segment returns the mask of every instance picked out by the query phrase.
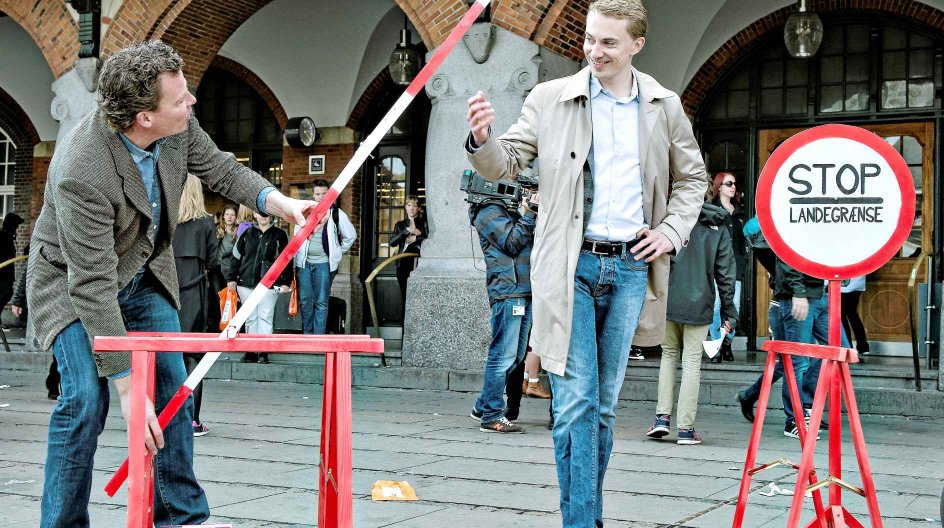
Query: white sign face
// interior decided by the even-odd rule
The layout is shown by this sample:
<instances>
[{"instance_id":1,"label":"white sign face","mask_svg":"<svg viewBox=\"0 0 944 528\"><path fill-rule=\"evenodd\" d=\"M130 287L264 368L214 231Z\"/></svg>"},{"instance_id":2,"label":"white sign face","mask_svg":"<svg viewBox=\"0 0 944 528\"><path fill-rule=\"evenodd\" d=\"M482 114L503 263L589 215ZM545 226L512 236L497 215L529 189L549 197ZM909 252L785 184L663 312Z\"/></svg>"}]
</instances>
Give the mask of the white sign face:
<instances>
[{"instance_id":1,"label":"white sign face","mask_svg":"<svg viewBox=\"0 0 944 528\"><path fill-rule=\"evenodd\" d=\"M865 260L883 247L894 233L901 210L902 198L894 172L885 159L866 145L844 138L825 138L805 145L788 157L777 173L771 189L771 215L774 225L784 242L798 253L813 262L830 267L847 266Z\"/></svg>"},{"instance_id":2,"label":"white sign face","mask_svg":"<svg viewBox=\"0 0 944 528\"><path fill-rule=\"evenodd\" d=\"M762 230L771 247L784 262L804 273L828 279L847 278L874 271L895 254L910 232L914 217L915 193L910 170L896 150L878 136L859 128L842 125L824 125L793 136L774 152L764 169L757 187L757 213Z\"/></svg>"}]
</instances>

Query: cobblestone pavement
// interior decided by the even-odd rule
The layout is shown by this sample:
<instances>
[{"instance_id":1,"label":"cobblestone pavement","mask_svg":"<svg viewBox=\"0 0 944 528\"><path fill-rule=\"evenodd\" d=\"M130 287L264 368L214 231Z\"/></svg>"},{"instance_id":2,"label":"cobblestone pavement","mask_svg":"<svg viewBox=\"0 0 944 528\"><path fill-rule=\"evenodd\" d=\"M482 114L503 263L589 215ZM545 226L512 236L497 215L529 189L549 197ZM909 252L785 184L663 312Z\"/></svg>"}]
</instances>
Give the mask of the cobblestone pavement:
<instances>
[{"instance_id":1,"label":"cobblestone pavement","mask_svg":"<svg viewBox=\"0 0 944 528\"><path fill-rule=\"evenodd\" d=\"M467 414L476 395L467 393L386 389L354 389L354 511L356 527L397 527L490 526L539 528L560 526L559 499L550 431L546 429L547 401L525 400L519 422L528 429L525 435L484 434ZM211 433L195 440L196 471L208 494L214 522L232 523L235 528L315 526L317 502L316 468L320 425L320 386L211 380L206 387L202 415ZM643 436L654 412L654 404L629 402L619 405L614 452L605 481L605 515L608 526L653 527L657 526L730 527L750 428L735 407L701 407L696 424L705 441L699 446L678 446L672 441L651 441ZM944 427L941 421L867 415L863 421L885 527L939 527L939 504L944 475L941 449ZM22 527L38 525L48 416L55 402L46 399L42 375L0 369L0 411L0 527ZM125 491L110 500L101 489L126 454L124 429L115 397L100 441L90 509L94 527L123 526ZM750 498L745 527L784 527L790 497L759 495L772 482L791 489L794 477L786 470L772 470L759 475ZM797 441L782 437L782 414L769 412L758 461L772 460L784 454L799 460ZM421 499L417 502L371 502L371 483L380 480L408 480ZM869 525L864 499L844 492L844 504L864 525ZM843 443L844 478L859 483L852 444ZM824 444L817 459L820 474L825 473Z\"/></svg>"}]
</instances>

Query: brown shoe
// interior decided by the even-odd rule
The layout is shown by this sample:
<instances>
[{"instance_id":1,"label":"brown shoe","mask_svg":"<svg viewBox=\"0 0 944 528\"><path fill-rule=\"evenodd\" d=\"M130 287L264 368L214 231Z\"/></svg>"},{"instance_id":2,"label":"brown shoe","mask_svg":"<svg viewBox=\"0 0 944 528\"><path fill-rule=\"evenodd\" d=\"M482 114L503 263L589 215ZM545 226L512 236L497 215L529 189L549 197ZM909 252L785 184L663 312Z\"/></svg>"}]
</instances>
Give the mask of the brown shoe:
<instances>
[{"instance_id":1,"label":"brown shoe","mask_svg":"<svg viewBox=\"0 0 944 528\"><path fill-rule=\"evenodd\" d=\"M526 380L523 388L522 393L528 397L540 399L551 399L551 394L543 388L540 382L530 382Z\"/></svg>"}]
</instances>

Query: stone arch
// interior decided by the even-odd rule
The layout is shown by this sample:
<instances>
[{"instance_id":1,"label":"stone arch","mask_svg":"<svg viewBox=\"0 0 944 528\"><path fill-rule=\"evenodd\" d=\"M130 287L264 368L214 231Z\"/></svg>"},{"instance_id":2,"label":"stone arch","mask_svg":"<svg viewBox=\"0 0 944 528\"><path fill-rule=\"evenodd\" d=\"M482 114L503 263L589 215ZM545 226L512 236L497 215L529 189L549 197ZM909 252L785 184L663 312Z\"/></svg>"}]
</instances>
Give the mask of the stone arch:
<instances>
[{"instance_id":1,"label":"stone arch","mask_svg":"<svg viewBox=\"0 0 944 528\"><path fill-rule=\"evenodd\" d=\"M261 96L275 116L281 130L284 130L287 122L287 114L282 105L274 93L260 77L240 63L231 59L217 55L213 59L209 66L223 70L228 72L247 83L251 87Z\"/></svg>"},{"instance_id":2,"label":"stone arch","mask_svg":"<svg viewBox=\"0 0 944 528\"><path fill-rule=\"evenodd\" d=\"M347 128L357 131L361 129L379 97L390 90L394 85L388 68L384 68L371 82L364 91L353 108L346 124Z\"/></svg>"},{"instance_id":3,"label":"stone arch","mask_svg":"<svg viewBox=\"0 0 944 528\"><path fill-rule=\"evenodd\" d=\"M189 0L178 1L172 0L125 0L111 20L108 28L102 39L101 52L102 57L106 57L120 49L134 43L149 40L153 35L158 26L158 21L166 20L172 9L181 9L189 4Z\"/></svg>"},{"instance_id":4,"label":"stone arch","mask_svg":"<svg viewBox=\"0 0 944 528\"><path fill-rule=\"evenodd\" d=\"M34 192L33 176L34 168L34 148L40 141L40 137L31 120L16 100L5 91L0 88L0 129L7 134L17 147L14 157L15 164L14 173L14 211L27 221L19 229L19 234L24 236L18 237L18 250L28 242L27 233L31 230L32 222L38 215L42 205L42 192Z\"/></svg>"},{"instance_id":5,"label":"stone arch","mask_svg":"<svg viewBox=\"0 0 944 528\"><path fill-rule=\"evenodd\" d=\"M58 78L73 67L80 47L77 27L63 0L37 0L30 2L11 0L0 0L0 10L20 25L31 37L44 56L53 74L54 78Z\"/></svg>"},{"instance_id":6,"label":"stone arch","mask_svg":"<svg viewBox=\"0 0 944 528\"><path fill-rule=\"evenodd\" d=\"M795 6L791 5L773 12L749 25L719 47L694 75L680 97L687 112L692 115L704 101L716 81L723 78L724 74L744 56L750 52L751 44L763 38L770 32L782 28L788 17L796 10ZM938 31L944 31L944 11L913 0L898 2L887 2L880 0L813 0L812 10L819 14L846 13L877 13L893 15L920 23Z\"/></svg>"}]
</instances>

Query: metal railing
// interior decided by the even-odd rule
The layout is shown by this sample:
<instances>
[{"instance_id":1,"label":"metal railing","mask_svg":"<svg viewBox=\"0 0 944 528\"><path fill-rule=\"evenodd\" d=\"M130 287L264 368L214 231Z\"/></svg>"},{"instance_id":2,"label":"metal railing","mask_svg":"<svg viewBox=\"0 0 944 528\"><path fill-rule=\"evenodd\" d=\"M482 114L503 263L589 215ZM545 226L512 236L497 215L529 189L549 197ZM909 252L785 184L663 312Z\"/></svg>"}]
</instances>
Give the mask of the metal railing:
<instances>
[{"instance_id":1,"label":"metal railing","mask_svg":"<svg viewBox=\"0 0 944 528\"><path fill-rule=\"evenodd\" d=\"M364 282L370 310L372 322L375 334L373 337L377 338L381 337L380 332L379 319L377 313L372 283L378 273L391 263L403 258L409 258L419 257L420 255L416 253L402 253L390 257L381 262L370 274ZM381 362L383 367L387 367L385 353L381 353Z\"/></svg>"},{"instance_id":2,"label":"metal railing","mask_svg":"<svg viewBox=\"0 0 944 528\"><path fill-rule=\"evenodd\" d=\"M930 345L935 342L930 338L931 328L931 313L936 307L932 304L933 298L933 285L930 280L931 267L933 263L930 249L925 249L920 253L911 270L908 282L908 289L909 319L912 349L913 362L916 391L922 392L921 379L917 323L918 318L917 307L918 302L916 286L918 271L922 263L927 259L926 277L927 291L925 310L926 327L924 341L925 350L930 360Z\"/></svg>"}]
</instances>

